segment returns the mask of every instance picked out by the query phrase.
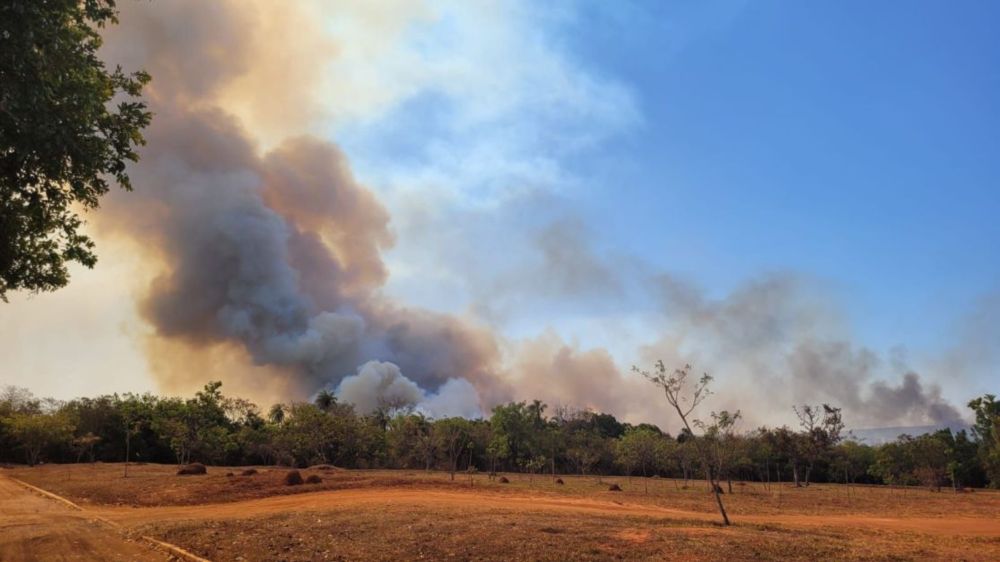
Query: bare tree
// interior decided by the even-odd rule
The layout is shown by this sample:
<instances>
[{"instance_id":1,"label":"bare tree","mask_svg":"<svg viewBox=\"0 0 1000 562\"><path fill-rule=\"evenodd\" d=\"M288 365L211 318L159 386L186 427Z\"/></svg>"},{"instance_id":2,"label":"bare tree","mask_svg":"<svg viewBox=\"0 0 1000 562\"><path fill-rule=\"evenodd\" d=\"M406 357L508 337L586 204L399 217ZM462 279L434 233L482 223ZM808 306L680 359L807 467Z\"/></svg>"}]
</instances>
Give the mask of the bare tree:
<instances>
[{"instance_id":1,"label":"bare tree","mask_svg":"<svg viewBox=\"0 0 1000 562\"><path fill-rule=\"evenodd\" d=\"M724 525L731 525L721 498L721 487L719 483L718 464L706 437L697 435L693 430L693 425L705 426L692 418L692 414L699 404L711 394L708 386L712 379L706 372L690 390L685 389L692 368L689 364L669 374L662 360L658 360L652 373L633 366L633 370L663 389L668 402L676 411L695 446L706 472L706 477L713 493Z\"/></svg>"},{"instance_id":2,"label":"bare tree","mask_svg":"<svg viewBox=\"0 0 1000 562\"><path fill-rule=\"evenodd\" d=\"M799 456L805 464L804 487L809 485L811 472L816 462L830 452L832 448L841 441L844 427L841 414L841 410L824 403L821 407L805 405L800 408L793 407L802 427ZM796 485L801 486L798 476L798 462L792 465L795 472Z\"/></svg>"}]
</instances>

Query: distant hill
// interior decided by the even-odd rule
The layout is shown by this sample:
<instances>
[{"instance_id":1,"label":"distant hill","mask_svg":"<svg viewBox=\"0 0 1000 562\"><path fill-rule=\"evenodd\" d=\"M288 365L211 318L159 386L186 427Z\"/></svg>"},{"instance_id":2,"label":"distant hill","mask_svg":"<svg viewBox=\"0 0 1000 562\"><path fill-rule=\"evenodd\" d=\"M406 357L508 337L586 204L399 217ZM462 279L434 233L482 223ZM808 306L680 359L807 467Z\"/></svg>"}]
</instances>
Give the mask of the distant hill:
<instances>
[{"instance_id":1,"label":"distant hill","mask_svg":"<svg viewBox=\"0 0 1000 562\"><path fill-rule=\"evenodd\" d=\"M962 430L969 430L971 426L960 424L948 424L917 426L907 426L872 428L861 428L851 429L850 433L856 441L870 445L878 445L896 440L900 435L905 434L916 437L923 434L932 433L941 429L950 428L953 433Z\"/></svg>"}]
</instances>

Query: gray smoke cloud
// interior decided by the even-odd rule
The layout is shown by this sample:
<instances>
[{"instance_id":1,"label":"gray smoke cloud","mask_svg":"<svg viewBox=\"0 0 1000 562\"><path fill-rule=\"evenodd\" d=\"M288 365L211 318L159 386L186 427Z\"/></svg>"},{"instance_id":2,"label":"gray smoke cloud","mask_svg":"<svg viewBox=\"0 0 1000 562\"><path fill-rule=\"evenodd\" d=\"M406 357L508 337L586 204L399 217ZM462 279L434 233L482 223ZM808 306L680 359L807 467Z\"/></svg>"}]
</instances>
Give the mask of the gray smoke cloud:
<instances>
[{"instance_id":1,"label":"gray smoke cloud","mask_svg":"<svg viewBox=\"0 0 1000 562\"><path fill-rule=\"evenodd\" d=\"M156 118L146 134L148 147L131 173L137 192L110 200L101 224L138 240L146 254L157 258L159 273L140 297L141 312L161 338L183 343L186 352L221 345L244 350L252 364L273 368L278 375L294 379L294 387L309 392L342 379L364 364L351 389L373 380L377 359L406 374L406 380L431 393L457 377L479 381L484 391L503 391L492 375L498 352L492 334L451 316L399 306L377 292L387 275L380 253L392 244L388 213L369 190L357 182L343 153L334 144L312 137L291 138L262 153L238 120L213 102L213 92L246 67L246 42L254 39L252 22L244 22L237 4L219 3L205 12L168 5L125 10L119 34L108 37L109 59L131 58L157 78L148 95ZM181 365L161 371L168 382ZM238 33L224 33L238 23L248 25ZM214 54L208 59L184 54L203 51ZM440 407L451 395L434 394ZM201 4L178 2L192 9ZM456 407L468 412L468 403Z\"/></svg>"},{"instance_id":2,"label":"gray smoke cloud","mask_svg":"<svg viewBox=\"0 0 1000 562\"><path fill-rule=\"evenodd\" d=\"M899 356L886 357L857 341L837 302L819 280L789 272L772 273L741 283L722 297L710 296L698 285L634 259L597 252L588 232L569 221L556 221L557 229L542 228L535 238L546 261L527 260L519 267L505 270L506 276L540 280L529 285L540 289L531 295L524 283L505 293L503 284L493 284L492 302L511 300L523 306L559 308L559 298L581 311L617 308L626 315L643 315L643 330L629 339L647 342L635 354L630 347L618 356L630 361L622 366L604 349L586 349L551 332L518 345L509 370L519 398L541 398L553 404L590 407L639 420L671 424L660 395L645 381L627 373L632 361L647 367L660 358L670 367L689 363L717 377L711 409L742 409L748 423L780 424L793 422L792 406L825 402L843 408L848 422L855 427L891 425L962 425L962 412L942 396L942 389ZM935 380L943 380L935 363L925 364ZM556 238L565 249L559 252L548 251ZM569 277L578 280L577 285L559 282ZM575 275L582 271L594 271L596 275Z\"/></svg>"},{"instance_id":3,"label":"gray smoke cloud","mask_svg":"<svg viewBox=\"0 0 1000 562\"><path fill-rule=\"evenodd\" d=\"M961 425L962 417L958 410L943 398L939 386L925 383L919 374L911 370L904 371L896 384L877 378L881 362L876 353L863 348L855 350L846 342L821 342L811 341L799 343L788 359L789 374L798 396L820 396L842 407L863 424L876 426L892 424L904 420L910 423L928 423L938 425Z\"/></svg>"},{"instance_id":4,"label":"gray smoke cloud","mask_svg":"<svg viewBox=\"0 0 1000 562\"><path fill-rule=\"evenodd\" d=\"M553 403L589 406L632 419L666 420L662 399L647 382L630 375L607 349L585 349L552 333L511 343L476 321L395 303L380 292L388 274L381 254L394 243L389 214L371 191L354 179L348 159L335 144L308 135L288 139L262 149L220 98L225 87L253 66L252 54L273 38L235 2L177 1L123 7L122 23L108 33L108 60L147 70L155 77L148 96L155 114L141 162L131 170L136 192L111 196L100 218L101 227L132 238L156 274L138 295L141 311L156 333L150 354L166 387L191 385L211 375L240 380L243 358L259 377L283 381L300 398L328 386L364 412L387 402L404 404L435 415L477 415L502 400L541 398ZM787 421L792 404L825 401L842 406L851 424L953 422L960 414L941 397L940 389L909 369L889 369L876 353L854 343L835 308L817 294L809 279L780 273L746 283L722 298L710 298L699 288L633 259L598 251L583 221L568 215L543 222L528 238L527 262L518 264L514 250L501 260L503 272L480 261L502 258L477 248L461 253L462 279L471 284L472 308L491 320L508 316L510 310L569 309L636 312L639 306L656 309L636 358L645 363L661 357L669 365L691 363L720 377L716 407L742 408L750 419ZM194 369L184 359L201 353L235 359L222 374ZM463 243L474 220L454 221L443 230L431 219L424 229L451 233L448 243ZM488 237L507 242L513 234L500 220ZM308 89L309 83L274 83L269 87ZM312 61L291 59L286 64L309 66Z\"/></svg>"}]
</instances>

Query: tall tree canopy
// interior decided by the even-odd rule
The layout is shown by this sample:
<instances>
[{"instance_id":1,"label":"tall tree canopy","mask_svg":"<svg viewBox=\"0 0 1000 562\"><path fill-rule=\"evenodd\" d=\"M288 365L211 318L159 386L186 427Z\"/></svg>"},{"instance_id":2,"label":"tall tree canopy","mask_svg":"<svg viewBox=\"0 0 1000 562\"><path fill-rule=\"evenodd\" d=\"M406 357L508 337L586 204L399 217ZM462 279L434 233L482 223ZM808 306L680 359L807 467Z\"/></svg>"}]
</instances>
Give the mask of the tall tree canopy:
<instances>
[{"instance_id":1,"label":"tall tree canopy","mask_svg":"<svg viewBox=\"0 0 1000 562\"><path fill-rule=\"evenodd\" d=\"M83 223L78 210L95 208L112 181L131 190L125 163L137 160L136 148L144 142L140 132L150 122L151 114L139 97L150 76L144 72L125 73L119 66L109 71L96 53L101 45L100 29L109 23L117 23L115 0L6 0L0 4L0 299L6 300L8 290L51 291L68 283L67 262L74 261L92 267L96 262L93 241L79 231Z\"/></svg>"}]
</instances>

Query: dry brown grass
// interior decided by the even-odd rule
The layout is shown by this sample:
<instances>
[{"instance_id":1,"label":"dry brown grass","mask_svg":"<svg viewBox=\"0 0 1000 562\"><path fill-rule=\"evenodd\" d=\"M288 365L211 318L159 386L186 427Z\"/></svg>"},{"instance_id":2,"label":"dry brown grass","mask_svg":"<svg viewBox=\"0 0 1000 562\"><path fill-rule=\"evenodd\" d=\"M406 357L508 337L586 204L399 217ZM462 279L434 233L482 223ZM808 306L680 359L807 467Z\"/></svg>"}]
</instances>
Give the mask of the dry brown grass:
<instances>
[{"instance_id":1,"label":"dry brown grass","mask_svg":"<svg viewBox=\"0 0 1000 562\"><path fill-rule=\"evenodd\" d=\"M283 486L282 479L289 469L278 467L260 467L243 470L242 475L254 471L254 477L224 478L225 468L210 469L207 477L195 479L164 478L175 473L177 466L150 464L129 466L129 479L122 479L122 464L51 465L10 469L5 473L84 503L133 506L184 505L233 501L299 492ZM787 483L766 488L759 483L748 483L723 498L731 514L873 515L914 516L994 516L1000 512L1000 491L980 490L971 494L956 494L949 491L933 492L923 488L893 488L881 486L851 486L820 484L798 489ZM565 485L557 485L550 479L509 473L492 482L485 473L472 476L476 493L524 493L606 499L613 496L615 500L710 513L716 510L713 498L703 481L690 481L685 489L683 481L648 478L648 494L641 478L615 481L624 491L616 494L608 494L609 481L594 477L562 476ZM314 467L300 471L303 475L320 474L324 479L322 485L307 490L364 488L385 486L469 489L469 476L451 481L447 473L397 470L324 470ZM501 486L502 479L510 482Z\"/></svg>"},{"instance_id":2,"label":"dry brown grass","mask_svg":"<svg viewBox=\"0 0 1000 562\"><path fill-rule=\"evenodd\" d=\"M49 465L8 469L5 473L72 499L80 504L146 506L167 505L189 505L235 501L285 494L329 490L381 487L403 487L460 490L470 489L469 476L451 481L447 473L397 470L322 470L317 467L301 470L302 475L319 474L324 478L322 483L308 488L284 486L283 478L289 469L278 467L256 467L252 476L225 477L226 468L210 468L206 476L193 479L173 477L177 466L150 464L129 466L129 479L122 479L122 464ZM957 494L950 491L933 492L923 488L901 488L815 484L805 488L796 488L790 484L772 485L769 490L759 483L748 483L723 498L730 515L857 515L905 517L995 517L1000 511L1000 491L979 489L975 493ZM648 495L641 478L614 480L624 491L615 493L607 491L611 481L596 478L562 475L564 485L558 485L548 478L507 473L492 482L485 473L473 475L475 494L525 494L612 500L713 514L717 508L705 482L691 480L685 490L683 481L648 478Z\"/></svg>"},{"instance_id":3,"label":"dry brown grass","mask_svg":"<svg viewBox=\"0 0 1000 562\"><path fill-rule=\"evenodd\" d=\"M281 467L259 467L239 471L241 468L210 467L207 475L196 478L176 478L177 465L152 464L130 465L128 478L123 478L123 464L96 463L75 465L45 465L32 468L22 467L5 470L7 474L69 498L82 505L101 505L143 507L167 505L191 505L245 500L270 496L329 490L362 488L388 486L445 488L468 487L468 478L451 483L446 474L396 471L362 471L306 469L300 471L305 479L311 474L322 474L323 482L307 487L285 485L284 478L289 469ZM226 478L225 472L234 472L235 476ZM477 477L476 487L482 485Z\"/></svg>"},{"instance_id":4,"label":"dry brown grass","mask_svg":"<svg viewBox=\"0 0 1000 562\"><path fill-rule=\"evenodd\" d=\"M337 509L305 515L289 514L225 521L155 524L143 528L141 532L154 533L217 562L236 560L259 561L280 559L290 562L321 560L593 560L991 560L1000 554L1000 544L994 539L957 538L944 541L921 535L829 528L802 530L773 526L739 525L725 529L706 521L548 513L472 507L445 508L405 505L385 505Z\"/></svg>"},{"instance_id":5,"label":"dry brown grass","mask_svg":"<svg viewBox=\"0 0 1000 562\"><path fill-rule=\"evenodd\" d=\"M667 479L615 479L622 492L608 492L609 482L590 477L562 476L562 486L549 478L507 474L508 485L482 474L451 481L446 473L303 469L303 477L322 475L322 483L309 486L285 486L286 469L258 467L258 475L224 477L225 469L210 469L207 476L177 479L174 466L148 465L130 467L130 478L121 478L122 466L96 464L12 469L4 472L89 506L179 506L144 510L141 519L134 510L117 508L110 515L142 526L135 530L169 540L214 560L382 560L409 559L542 560L745 559L944 560L1000 560L1000 493L980 490L973 494L818 484L800 490L788 485L765 487L755 483L738 486L724 500L736 525L727 529L716 526L714 500L704 482L683 483ZM865 524L865 520L974 521L985 534L926 529L918 524L892 527ZM344 494L295 496L289 494L340 489ZM243 500L254 500L223 511L219 506ZM220 504L197 513L200 504ZM169 509L182 511L169 517L160 512Z\"/></svg>"}]
</instances>

